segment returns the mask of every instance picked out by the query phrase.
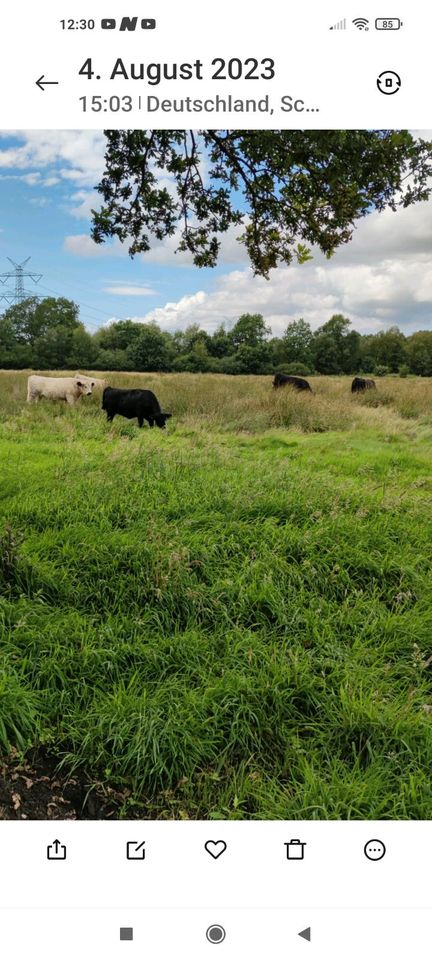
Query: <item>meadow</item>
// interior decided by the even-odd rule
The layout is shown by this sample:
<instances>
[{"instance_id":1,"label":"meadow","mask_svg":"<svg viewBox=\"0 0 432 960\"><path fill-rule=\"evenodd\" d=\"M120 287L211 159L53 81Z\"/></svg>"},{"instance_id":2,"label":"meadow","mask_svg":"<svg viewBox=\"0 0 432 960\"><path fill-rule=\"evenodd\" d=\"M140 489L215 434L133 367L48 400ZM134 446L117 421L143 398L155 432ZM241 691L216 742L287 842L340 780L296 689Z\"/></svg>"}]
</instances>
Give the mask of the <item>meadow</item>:
<instances>
[{"instance_id":1,"label":"meadow","mask_svg":"<svg viewBox=\"0 0 432 960\"><path fill-rule=\"evenodd\" d=\"M0 755L51 757L63 776L79 778L90 793L100 783L120 793L114 816L138 815L144 818L416 818L432 818L432 658L431 499L432 381L425 379L380 378L376 392L351 397L349 377L312 377L313 396L272 390L270 377L175 374L104 374L112 385L148 386L173 416L164 432L118 418L108 425L97 394L74 407L43 401L33 407L25 404L27 372L2 371L0 381Z\"/></svg>"}]
</instances>

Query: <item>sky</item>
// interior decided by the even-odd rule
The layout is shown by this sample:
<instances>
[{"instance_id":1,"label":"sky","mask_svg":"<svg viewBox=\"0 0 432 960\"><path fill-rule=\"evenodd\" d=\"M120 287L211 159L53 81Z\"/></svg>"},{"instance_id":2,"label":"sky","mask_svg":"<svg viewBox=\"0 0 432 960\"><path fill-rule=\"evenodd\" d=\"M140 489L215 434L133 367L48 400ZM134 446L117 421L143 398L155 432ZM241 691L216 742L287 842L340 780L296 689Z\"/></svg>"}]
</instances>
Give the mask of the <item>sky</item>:
<instances>
[{"instance_id":1,"label":"sky","mask_svg":"<svg viewBox=\"0 0 432 960\"><path fill-rule=\"evenodd\" d=\"M373 213L358 223L352 242L340 248L329 262L315 250L313 260L300 266L280 267L271 272L269 281L253 276L243 245L237 241L238 228L229 231L223 241L217 269L195 268L189 254L175 254L175 237L159 243L149 252L131 259L126 248L117 243L97 245L90 238L91 209L98 206L99 196L95 188L104 170L105 137L102 131L31 131L0 132L0 275L12 269L7 257L19 263L31 256L27 269L43 276L37 285L28 278L25 289L42 296L64 296L80 304L80 318L90 332L119 318L158 323L163 330L174 331L196 322L210 333L223 322L229 329L243 312L261 313L275 336L281 335L289 322L302 316L315 329L336 313L344 313L358 331L370 334L397 324L407 335L418 329L432 329L432 200L393 212ZM14 285L13 281L0 286L0 295ZM432 140L432 131L421 131L421 137ZM9 305L0 300L0 312Z\"/></svg>"}]
</instances>

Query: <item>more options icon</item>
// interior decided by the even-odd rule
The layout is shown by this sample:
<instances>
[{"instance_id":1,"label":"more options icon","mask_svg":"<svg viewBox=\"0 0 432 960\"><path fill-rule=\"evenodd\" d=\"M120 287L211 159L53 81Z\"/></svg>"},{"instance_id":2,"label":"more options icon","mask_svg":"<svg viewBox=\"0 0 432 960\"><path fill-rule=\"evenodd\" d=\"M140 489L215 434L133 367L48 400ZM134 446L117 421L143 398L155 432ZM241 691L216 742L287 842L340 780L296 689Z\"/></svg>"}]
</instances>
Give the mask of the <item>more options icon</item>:
<instances>
[{"instance_id":1,"label":"more options icon","mask_svg":"<svg viewBox=\"0 0 432 960\"><path fill-rule=\"evenodd\" d=\"M372 839L367 842L364 847L364 852L367 859L375 861L381 860L385 856L386 848L383 842L377 839Z\"/></svg>"}]
</instances>

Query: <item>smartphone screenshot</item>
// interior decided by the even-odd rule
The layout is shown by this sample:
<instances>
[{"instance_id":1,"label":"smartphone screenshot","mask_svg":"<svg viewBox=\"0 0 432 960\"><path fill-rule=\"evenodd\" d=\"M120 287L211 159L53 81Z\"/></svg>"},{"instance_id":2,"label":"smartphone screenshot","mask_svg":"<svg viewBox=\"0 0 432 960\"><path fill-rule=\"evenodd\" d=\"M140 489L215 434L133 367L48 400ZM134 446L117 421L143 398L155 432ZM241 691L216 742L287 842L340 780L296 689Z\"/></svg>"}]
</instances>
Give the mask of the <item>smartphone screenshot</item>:
<instances>
[{"instance_id":1,"label":"smartphone screenshot","mask_svg":"<svg viewBox=\"0 0 432 960\"><path fill-rule=\"evenodd\" d=\"M6 958L137 960L379 960L429 956L432 915L429 878L432 853L432 609L431 601L432 303L432 133L430 61L431 10L416 2L288 5L158 0L61 4L48 1L3 9L0 116L0 954Z\"/></svg>"}]
</instances>

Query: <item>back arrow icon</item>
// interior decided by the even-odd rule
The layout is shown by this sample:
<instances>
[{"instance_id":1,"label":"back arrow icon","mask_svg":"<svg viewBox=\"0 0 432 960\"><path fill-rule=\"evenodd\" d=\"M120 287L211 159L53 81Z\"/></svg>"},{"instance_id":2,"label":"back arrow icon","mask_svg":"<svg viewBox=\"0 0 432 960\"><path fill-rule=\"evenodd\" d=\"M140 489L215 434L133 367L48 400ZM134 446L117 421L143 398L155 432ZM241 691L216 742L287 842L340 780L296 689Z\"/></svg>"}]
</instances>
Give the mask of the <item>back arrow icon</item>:
<instances>
[{"instance_id":1,"label":"back arrow icon","mask_svg":"<svg viewBox=\"0 0 432 960\"><path fill-rule=\"evenodd\" d=\"M44 79L44 75L40 75L42 76L36 81L36 84L43 92L46 85L58 85L59 81L47 81Z\"/></svg>"}]
</instances>

